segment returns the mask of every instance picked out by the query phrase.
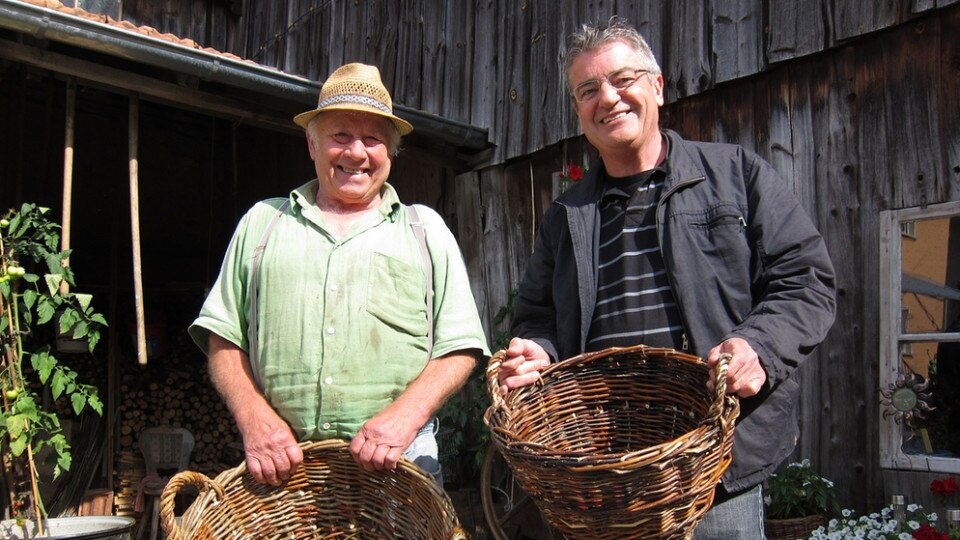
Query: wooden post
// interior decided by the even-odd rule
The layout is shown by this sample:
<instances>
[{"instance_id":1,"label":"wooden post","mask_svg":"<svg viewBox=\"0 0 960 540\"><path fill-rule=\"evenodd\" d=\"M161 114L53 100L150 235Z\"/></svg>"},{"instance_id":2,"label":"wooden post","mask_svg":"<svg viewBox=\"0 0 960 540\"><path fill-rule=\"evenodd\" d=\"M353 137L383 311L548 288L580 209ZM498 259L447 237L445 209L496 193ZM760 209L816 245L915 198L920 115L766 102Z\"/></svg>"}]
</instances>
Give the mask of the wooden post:
<instances>
[{"instance_id":1,"label":"wooden post","mask_svg":"<svg viewBox=\"0 0 960 540\"><path fill-rule=\"evenodd\" d=\"M63 189L61 232L61 251L69 249L71 244L72 181L73 173L74 137L76 101L76 81L72 77L67 81L66 96L65 129L64 156ZM60 293L64 295L69 292L69 285L65 279L60 284ZM69 266L69 257L61 261L64 267Z\"/></svg>"},{"instance_id":2,"label":"wooden post","mask_svg":"<svg viewBox=\"0 0 960 540\"><path fill-rule=\"evenodd\" d=\"M134 290L136 319L137 357L140 365L147 365L147 360L142 279L141 248L139 221L138 155L138 139L139 101L138 94L133 94L130 99L129 118L129 180L133 266L134 276Z\"/></svg>"}]
</instances>

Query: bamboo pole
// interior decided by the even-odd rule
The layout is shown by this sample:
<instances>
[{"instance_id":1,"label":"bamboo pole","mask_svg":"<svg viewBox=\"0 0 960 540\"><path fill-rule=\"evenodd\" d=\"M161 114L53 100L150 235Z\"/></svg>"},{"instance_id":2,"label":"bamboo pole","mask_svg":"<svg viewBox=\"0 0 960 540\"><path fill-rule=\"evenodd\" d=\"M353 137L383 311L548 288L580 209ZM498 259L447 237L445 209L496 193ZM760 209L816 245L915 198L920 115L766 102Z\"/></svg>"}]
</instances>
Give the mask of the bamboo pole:
<instances>
[{"instance_id":1,"label":"bamboo pole","mask_svg":"<svg viewBox=\"0 0 960 540\"><path fill-rule=\"evenodd\" d=\"M129 120L129 180L133 266L134 276L134 290L136 317L137 356L140 365L147 365L142 275L141 250L139 219L138 155L139 107L139 96L135 94L130 97Z\"/></svg>"},{"instance_id":2,"label":"bamboo pole","mask_svg":"<svg viewBox=\"0 0 960 540\"><path fill-rule=\"evenodd\" d=\"M72 186L73 182L74 140L76 102L76 80L71 77L68 81L66 91L65 133L64 152L63 191L61 228L61 252L70 249L71 243ZM69 283L64 279L60 284L60 293L66 295L69 291ZM69 256L62 261L63 267L69 267Z\"/></svg>"}]
</instances>

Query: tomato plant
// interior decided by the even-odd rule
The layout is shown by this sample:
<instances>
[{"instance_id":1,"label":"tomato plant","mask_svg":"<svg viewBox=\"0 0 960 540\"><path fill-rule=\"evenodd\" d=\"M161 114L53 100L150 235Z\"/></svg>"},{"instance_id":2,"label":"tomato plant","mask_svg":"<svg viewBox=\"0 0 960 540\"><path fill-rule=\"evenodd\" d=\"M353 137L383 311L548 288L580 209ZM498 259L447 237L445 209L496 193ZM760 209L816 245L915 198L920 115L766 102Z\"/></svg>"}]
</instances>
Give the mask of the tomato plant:
<instances>
[{"instance_id":1,"label":"tomato plant","mask_svg":"<svg viewBox=\"0 0 960 540\"><path fill-rule=\"evenodd\" d=\"M0 283L0 387L5 389L0 414L0 448L12 458L3 462L15 486L29 486L25 493L9 492L10 507L36 520L40 531L45 512L40 496L38 471L34 460L40 450L48 448L55 458L53 473L55 478L71 467L70 447L55 409L48 410L43 407L40 393L47 391L54 401L62 397L68 400L77 416L88 407L102 415L102 406L96 387L78 382L76 372L55 357L49 344L45 343L39 328L58 320L53 316L59 312L58 330L77 339L86 339L91 353L99 340L101 331L107 324L103 316L92 308L90 295L69 292L69 286L75 285L73 271L63 262L71 255L69 250L59 251L59 226L48 219L49 209L23 203L19 211L10 211L0 222L0 268L3 272Z\"/></svg>"}]
</instances>

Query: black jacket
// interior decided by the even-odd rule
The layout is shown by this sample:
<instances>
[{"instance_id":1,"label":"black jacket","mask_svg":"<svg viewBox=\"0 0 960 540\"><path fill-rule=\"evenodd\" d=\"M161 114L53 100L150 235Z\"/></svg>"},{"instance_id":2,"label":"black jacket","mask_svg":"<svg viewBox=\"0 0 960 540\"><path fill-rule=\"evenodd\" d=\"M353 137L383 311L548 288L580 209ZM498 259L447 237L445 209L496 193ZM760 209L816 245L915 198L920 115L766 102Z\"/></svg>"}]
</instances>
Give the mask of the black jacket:
<instances>
[{"instance_id":1,"label":"black jacket","mask_svg":"<svg viewBox=\"0 0 960 540\"><path fill-rule=\"evenodd\" d=\"M734 336L746 340L760 356L769 380L757 396L741 400L741 413L736 430L732 464L723 477L723 486L732 493L761 483L794 448L799 432L795 414L800 389L793 375L797 366L824 338L835 317L835 272L820 234L785 183L768 163L737 145L685 141L668 130L667 179L656 211L660 248L682 316L687 350L702 357L716 344ZM596 301L599 222L602 168L595 168L553 202L539 228L534 251L520 286L512 333L538 342L556 360L583 353Z\"/></svg>"}]
</instances>

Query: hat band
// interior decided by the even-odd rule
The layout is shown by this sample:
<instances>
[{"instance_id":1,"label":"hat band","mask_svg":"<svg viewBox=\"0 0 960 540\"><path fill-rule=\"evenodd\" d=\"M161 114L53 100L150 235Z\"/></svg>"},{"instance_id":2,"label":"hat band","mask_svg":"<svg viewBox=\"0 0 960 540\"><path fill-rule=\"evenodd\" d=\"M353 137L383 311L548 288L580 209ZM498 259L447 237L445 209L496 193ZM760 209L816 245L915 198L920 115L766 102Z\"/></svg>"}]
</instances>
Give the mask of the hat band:
<instances>
[{"instance_id":1,"label":"hat band","mask_svg":"<svg viewBox=\"0 0 960 540\"><path fill-rule=\"evenodd\" d=\"M356 94L337 94L322 100L318 103L317 109L321 109L333 105L345 103L357 103L370 106L381 111L386 114L392 114L392 109L382 102L368 96Z\"/></svg>"}]
</instances>

